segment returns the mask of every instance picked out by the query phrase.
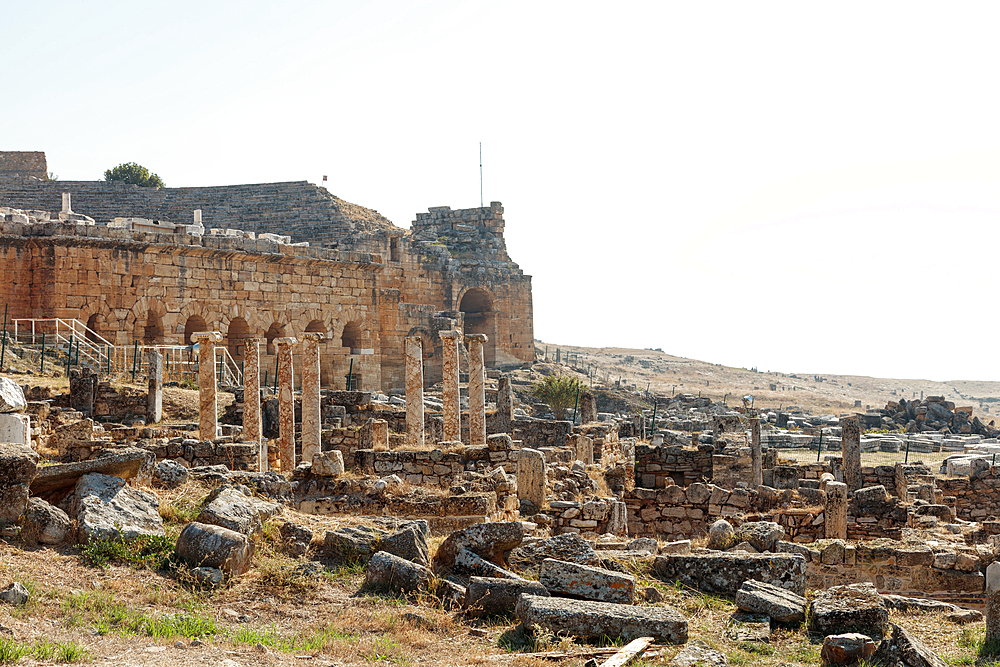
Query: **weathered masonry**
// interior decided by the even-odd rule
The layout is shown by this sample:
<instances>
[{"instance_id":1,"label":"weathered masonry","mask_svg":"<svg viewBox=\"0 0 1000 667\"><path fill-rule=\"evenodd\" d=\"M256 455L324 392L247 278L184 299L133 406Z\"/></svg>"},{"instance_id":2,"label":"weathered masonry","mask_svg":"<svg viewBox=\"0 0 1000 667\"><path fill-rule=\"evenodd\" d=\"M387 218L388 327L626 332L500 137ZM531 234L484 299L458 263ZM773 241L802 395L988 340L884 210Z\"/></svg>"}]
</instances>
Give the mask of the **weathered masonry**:
<instances>
[{"instance_id":1,"label":"weathered masonry","mask_svg":"<svg viewBox=\"0 0 1000 667\"><path fill-rule=\"evenodd\" d=\"M194 331L223 331L227 348L238 362L243 356L242 340L259 335L267 341L261 348L261 368L274 367L274 339L317 332L328 334L321 351L322 384L342 389L350 368L358 389L402 390L404 383L403 341L408 335L421 337L428 383L440 381L441 331L456 329L489 336L484 353L488 367L511 367L533 360L531 280L506 254L502 205L460 210L440 206L418 215L409 231L398 227L376 212L344 201L307 182L192 188L151 189L97 181L46 181L44 153L0 153L0 205L26 213L0 215L0 273L11 318L74 318L116 344L190 344ZM62 193L70 193L72 212L93 218L95 224L56 220L64 209Z\"/></svg>"}]
</instances>

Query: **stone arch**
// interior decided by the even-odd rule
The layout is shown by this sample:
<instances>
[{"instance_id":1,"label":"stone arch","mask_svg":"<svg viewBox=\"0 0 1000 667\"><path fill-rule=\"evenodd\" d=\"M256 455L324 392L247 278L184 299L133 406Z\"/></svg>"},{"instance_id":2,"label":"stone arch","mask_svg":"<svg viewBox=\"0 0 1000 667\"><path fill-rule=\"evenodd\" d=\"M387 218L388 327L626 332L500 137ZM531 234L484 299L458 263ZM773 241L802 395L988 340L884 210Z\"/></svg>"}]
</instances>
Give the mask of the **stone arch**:
<instances>
[{"instance_id":1,"label":"stone arch","mask_svg":"<svg viewBox=\"0 0 1000 667\"><path fill-rule=\"evenodd\" d=\"M314 319L307 324L304 329L304 333L327 333L327 326L325 322L318 319Z\"/></svg>"},{"instance_id":2,"label":"stone arch","mask_svg":"<svg viewBox=\"0 0 1000 667\"><path fill-rule=\"evenodd\" d=\"M115 344L115 334L112 330L115 319L112 311L106 302L102 301L93 301L82 309L79 318L89 329L86 336L89 341L96 344L104 344L95 338L94 333L110 343Z\"/></svg>"},{"instance_id":3,"label":"stone arch","mask_svg":"<svg viewBox=\"0 0 1000 667\"><path fill-rule=\"evenodd\" d=\"M168 312L165 304L158 299L149 299L144 297L136 301L127 317L126 329L131 330L133 340L140 340L147 345L163 343L167 332L165 324Z\"/></svg>"},{"instance_id":4,"label":"stone arch","mask_svg":"<svg viewBox=\"0 0 1000 667\"><path fill-rule=\"evenodd\" d=\"M364 333L362 327L362 321L358 320L353 320L346 323L341 334L341 346L345 348L357 349L364 347Z\"/></svg>"},{"instance_id":5,"label":"stone arch","mask_svg":"<svg viewBox=\"0 0 1000 667\"><path fill-rule=\"evenodd\" d=\"M430 359L435 358L435 338L426 327L414 327L407 333L407 337L415 336L420 338L422 351L422 359L426 362Z\"/></svg>"},{"instance_id":6,"label":"stone arch","mask_svg":"<svg viewBox=\"0 0 1000 667\"><path fill-rule=\"evenodd\" d=\"M459 301L458 310L464 314L463 327L465 335L474 334L486 334L488 338L483 350L485 366L491 367L495 364L496 334L495 321L496 323L495 300L492 294L486 290L478 287L469 287L464 290Z\"/></svg>"},{"instance_id":7,"label":"stone arch","mask_svg":"<svg viewBox=\"0 0 1000 667\"><path fill-rule=\"evenodd\" d=\"M244 341L249 338L253 337L253 333L248 322L242 317L237 316L228 321L226 337L226 345L231 356L237 362L243 361L244 356Z\"/></svg>"},{"instance_id":8,"label":"stone arch","mask_svg":"<svg viewBox=\"0 0 1000 667\"><path fill-rule=\"evenodd\" d=\"M276 347L274 344L274 339L293 335L290 326L286 323L281 322L279 319L275 319L265 332L264 336L266 344L266 354L271 355L276 355Z\"/></svg>"},{"instance_id":9,"label":"stone arch","mask_svg":"<svg viewBox=\"0 0 1000 667\"><path fill-rule=\"evenodd\" d=\"M208 331L210 330L204 318L198 314L193 314L186 318L183 336L183 344L189 346L194 344L192 337L193 333Z\"/></svg>"}]
</instances>

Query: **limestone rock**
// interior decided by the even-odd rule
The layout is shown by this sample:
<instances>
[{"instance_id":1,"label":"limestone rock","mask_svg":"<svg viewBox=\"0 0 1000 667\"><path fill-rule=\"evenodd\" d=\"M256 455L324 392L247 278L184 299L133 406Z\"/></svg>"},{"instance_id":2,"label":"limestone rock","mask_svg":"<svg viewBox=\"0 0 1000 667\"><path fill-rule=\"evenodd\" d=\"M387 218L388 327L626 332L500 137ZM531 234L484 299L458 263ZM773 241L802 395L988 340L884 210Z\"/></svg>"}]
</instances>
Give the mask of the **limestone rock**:
<instances>
[{"instance_id":1,"label":"limestone rock","mask_svg":"<svg viewBox=\"0 0 1000 667\"><path fill-rule=\"evenodd\" d=\"M471 616L488 616L512 614L519 597L523 594L542 596L549 596L548 591L541 583L522 579L500 579L474 576L470 578L465 601L465 612Z\"/></svg>"},{"instance_id":2,"label":"limestone rock","mask_svg":"<svg viewBox=\"0 0 1000 667\"><path fill-rule=\"evenodd\" d=\"M228 576L238 576L249 570L255 550L255 544L249 536L220 526L191 522L181 531L175 549L177 556L194 567L217 568Z\"/></svg>"},{"instance_id":3,"label":"limestone rock","mask_svg":"<svg viewBox=\"0 0 1000 667\"><path fill-rule=\"evenodd\" d=\"M745 581L752 580L772 584L801 595L805 592L806 578L806 562L801 556L792 554L753 554L738 552L710 552L702 553L660 555L654 560L653 567L657 577L669 583L678 582L705 592L734 595Z\"/></svg>"},{"instance_id":4,"label":"limestone rock","mask_svg":"<svg viewBox=\"0 0 1000 667\"><path fill-rule=\"evenodd\" d=\"M984 617L981 611L969 609L964 609L951 612L947 615L947 619L952 622L958 624L963 624L977 622L984 618Z\"/></svg>"},{"instance_id":5,"label":"limestone rock","mask_svg":"<svg viewBox=\"0 0 1000 667\"><path fill-rule=\"evenodd\" d=\"M659 545L656 539L650 538L637 538L628 543L625 549L628 551L642 551L653 554L659 553Z\"/></svg>"},{"instance_id":6,"label":"limestone rock","mask_svg":"<svg viewBox=\"0 0 1000 667\"><path fill-rule=\"evenodd\" d=\"M494 563L483 558L463 547L459 551L454 562L454 567L456 570L477 576L504 579L520 580L522 578L510 571Z\"/></svg>"},{"instance_id":7,"label":"limestone rock","mask_svg":"<svg viewBox=\"0 0 1000 667\"><path fill-rule=\"evenodd\" d=\"M326 533L324 546L327 551L346 560L367 560L378 551L383 551L424 565L428 564L428 555L427 537L429 533L429 525L425 520L398 523L397 529L391 533L378 527L358 526L344 526Z\"/></svg>"},{"instance_id":8,"label":"limestone rock","mask_svg":"<svg viewBox=\"0 0 1000 667\"><path fill-rule=\"evenodd\" d=\"M196 584L205 588L214 588L224 584L224 574L220 569L212 567L197 567L190 570L190 576Z\"/></svg>"},{"instance_id":9,"label":"limestone rock","mask_svg":"<svg viewBox=\"0 0 1000 667\"><path fill-rule=\"evenodd\" d=\"M328 450L314 456L311 469L311 474L322 477L335 477L344 473L344 463L342 451L337 450Z\"/></svg>"},{"instance_id":10,"label":"limestone rock","mask_svg":"<svg viewBox=\"0 0 1000 667\"><path fill-rule=\"evenodd\" d=\"M946 667L944 661L929 649L921 642L901 627L893 624L871 657L870 661L883 667Z\"/></svg>"},{"instance_id":11,"label":"limestone rock","mask_svg":"<svg viewBox=\"0 0 1000 667\"><path fill-rule=\"evenodd\" d=\"M865 634L872 637L882 637L889 628L887 608L874 586L869 583L833 586L821 592L812 602L810 608L810 629L825 636L854 632Z\"/></svg>"},{"instance_id":12,"label":"limestone rock","mask_svg":"<svg viewBox=\"0 0 1000 667\"><path fill-rule=\"evenodd\" d=\"M96 473L81 476L77 483L70 515L76 520L78 528L77 540L84 545L94 539L132 539L141 535L165 535L162 518L159 513L159 500L155 495L127 486L125 480L118 477Z\"/></svg>"},{"instance_id":13,"label":"limestone rock","mask_svg":"<svg viewBox=\"0 0 1000 667\"><path fill-rule=\"evenodd\" d=\"M365 585L372 588L406 592L410 592L425 589L433 576L429 568L380 550L372 556L366 568Z\"/></svg>"},{"instance_id":14,"label":"limestone rock","mask_svg":"<svg viewBox=\"0 0 1000 667\"><path fill-rule=\"evenodd\" d=\"M380 551L384 551L418 564L426 566L430 566L429 551L427 540L429 529L426 521L416 521L406 524L397 531L381 540L378 545Z\"/></svg>"},{"instance_id":15,"label":"limestone rock","mask_svg":"<svg viewBox=\"0 0 1000 667\"><path fill-rule=\"evenodd\" d=\"M455 557L459 549L464 547L480 556L501 566L506 566L505 554L519 546L523 539L523 525L519 522L489 522L476 524L450 534L438 548L434 556L434 567L449 567L454 564Z\"/></svg>"},{"instance_id":16,"label":"limestone rock","mask_svg":"<svg viewBox=\"0 0 1000 667\"><path fill-rule=\"evenodd\" d=\"M279 529L286 553L295 557L303 555L308 551L313 535L312 531L304 526L291 522L285 522Z\"/></svg>"},{"instance_id":17,"label":"limestone rock","mask_svg":"<svg viewBox=\"0 0 1000 667\"><path fill-rule=\"evenodd\" d=\"M759 552L775 552L777 543L785 534L784 528L775 522L765 521L743 523L736 531L735 538L738 542L747 542Z\"/></svg>"},{"instance_id":18,"label":"limestone rock","mask_svg":"<svg viewBox=\"0 0 1000 667\"><path fill-rule=\"evenodd\" d=\"M804 620L806 607L808 603L806 598L783 588L770 584L749 580L744 582L736 593L735 602L738 608L748 612L765 614L772 619L781 623L799 623Z\"/></svg>"},{"instance_id":19,"label":"limestone rock","mask_svg":"<svg viewBox=\"0 0 1000 667\"><path fill-rule=\"evenodd\" d=\"M0 525L14 523L21 517L27 507L30 484L36 475L38 456L31 448L23 445L5 444L0 444Z\"/></svg>"},{"instance_id":20,"label":"limestone rock","mask_svg":"<svg viewBox=\"0 0 1000 667\"><path fill-rule=\"evenodd\" d=\"M871 655L876 651L876 643L866 635L858 633L846 633L837 635L830 635L825 637L821 651L821 658L825 664L836 665L851 663Z\"/></svg>"},{"instance_id":21,"label":"limestone rock","mask_svg":"<svg viewBox=\"0 0 1000 667\"><path fill-rule=\"evenodd\" d=\"M29 501L22 521L21 536L24 541L30 544L36 543L47 544L60 544L65 541L71 526L71 521L68 515L60 509L51 505L40 498L32 497Z\"/></svg>"},{"instance_id":22,"label":"limestone rock","mask_svg":"<svg viewBox=\"0 0 1000 667\"><path fill-rule=\"evenodd\" d=\"M81 478L85 475L96 473L118 477L124 479L142 479L151 474L155 461L155 455L147 449L129 447L120 449L106 450L100 457L80 462L43 466L31 484L31 494L42 495L76 486Z\"/></svg>"},{"instance_id":23,"label":"limestone rock","mask_svg":"<svg viewBox=\"0 0 1000 667\"><path fill-rule=\"evenodd\" d=\"M600 568L546 558L542 565L539 581L550 593L555 593L577 598L622 604L632 604L635 590L635 578L630 575L623 574Z\"/></svg>"},{"instance_id":24,"label":"limestone rock","mask_svg":"<svg viewBox=\"0 0 1000 667\"><path fill-rule=\"evenodd\" d=\"M158 486L165 488L174 488L183 484L188 480L189 472L186 467L170 459L165 459L156 464L153 470L153 479Z\"/></svg>"},{"instance_id":25,"label":"limestone rock","mask_svg":"<svg viewBox=\"0 0 1000 667\"><path fill-rule=\"evenodd\" d=\"M598 637L620 637L626 641L649 636L660 642L684 643L688 636L688 622L680 612L668 606L636 606L611 603L540 596L526 594L521 596L515 607L515 617L527 627L537 625L554 633L587 638Z\"/></svg>"},{"instance_id":26,"label":"limestone rock","mask_svg":"<svg viewBox=\"0 0 1000 667\"><path fill-rule=\"evenodd\" d=\"M29 592L20 582L12 582L7 588L0 592L0 600L9 604L16 606L20 606L26 604L29 598Z\"/></svg>"},{"instance_id":27,"label":"limestone rock","mask_svg":"<svg viewBox=\"0 0 1000 667\"><path fill-rule=\"evenodd\" d=\"M723 519L719 519L710 526L708 534L708 541L707 548L715 550L725 550L734 545L736 541L735 536L735 532L731 524L727 521Z\"/></svg>"},{"instance_id":28,"label":"limestone rock","mask_svg":"<svg viewBox=\"0 0 1000 667\"><path fill-rule=\"evenodd\" d=\"M262 522L282 512L283 508L280 504L262 500L250 495L248 488L228 487L219 487L210 494L209 501L195 521L202 523L216 525L248 535L259 534L262 530Z\"/></svg>"},{"instance_id":29,"label":"limestone rock","mask_svg":"<svg viewBox=\"0 0 1000 667\"><path fill-rule=\"evenodd\" d=\"M0 377L0 413L7 413L24 412L27 407L27 403L22 388L13 381L5 377Z\"/></svg>"},{"instance_id":30,"label":"limestone rock","mask_svg":"<svg viewBox=\"0 0 1000 667\"><path fill-rule=\"evenodd\" d=\"M554 537L519 547L513 550L508 557L509 562L519 570L540 568L543 561L547 558L601 567L602 562L600 557L590 544L576 533L564 533Z\"/></svg>"},{"instance_id":31,"label":"limestone rock","mask_svg":"<svg viewBox=\"0 0 1000 667\"><path fill-rule=\"evenodd\" d=\"M708 648L707 646L692 642L684 647L669 663L669 667L728 667L728 660L724 654L716 650Z\"/></svg>"}]
</instances>

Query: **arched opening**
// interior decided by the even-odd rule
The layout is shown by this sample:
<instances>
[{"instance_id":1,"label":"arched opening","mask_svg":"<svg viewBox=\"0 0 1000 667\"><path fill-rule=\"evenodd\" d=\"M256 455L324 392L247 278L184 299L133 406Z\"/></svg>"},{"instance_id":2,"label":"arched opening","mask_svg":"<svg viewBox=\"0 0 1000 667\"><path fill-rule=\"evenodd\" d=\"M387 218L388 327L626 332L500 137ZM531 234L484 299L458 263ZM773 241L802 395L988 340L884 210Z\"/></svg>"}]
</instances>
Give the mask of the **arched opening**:
<instances>
[{"instance_id":1,"label":"arched opening","mask_svg":"<svg viewBox=\"0 0 1000 667\"><path fill-rule=\"evenodd\" d=\"M326 327L324 322L320 320L313 320L305 327L305 333L326 333Z\"/></svg>"},{"instance_id":2,"label":"arched opening","mask_svg":"<svg viewBox=\"0 0 1000 667\"><path fill-rule=\"evenodd\" d=\"M103 315L95 313L88 318L86 325L87 329L86 336L87 340L92 343L99 344L99 337L106 338L105 331L105 323Z\"/></svg>"},{"instance_id":3,"label":"arched opening","mask_svg":"<svg viewBox=\"0 0 1000 667\"><path fill-rule=\"evenodd\" d=\"M164 332L161 318L150 310L147 314L143 337L143 341L145 345L154 345L163 341Z\"/></svg>"},{"instance_id":4,"label":"arched opening","mask_svg":"<svg viewBox=\"0 0 1000 667\"><path fill-rule=\"evenodd\" d=\"M341 346L352 350L351 354L357 354L353 351L363 347L363 336L359 322L350 322L345 325L341 338Z\"/></svg>"},{"instance_id":5,"label":"arched opening","mask_svg":"<svg viewBox=\"0 0 1000 667\"><path fill-rule=\"evenodd\" d=\"M275 322L270 325L270 326L265 335L267 355L272 355L276 354L276 348L274 344L274 339L286 336L286 325Z\"/></svg>"},{"instance_id":6,"label":"arched opening","mask_svg":"<svg viewBox=\"0 0 1000 667\"><path fill-rule=\"evenodd\" d=\"M474 334L485 334L489 338L484 346L484 362L487 367L492 367L495 363L495 313L493 309L493 300L489 293L481 289L471 288L463 295L458 309L464 313L464 331L465 335Z\"/></svg>"},{"instance_id":7,"label":"arched opening","mask_svg":"<svg viewBox=\"0 0 1000 667\"><path fill-rule=\"evenodd\" d=\"M236 317L230 321L227 333L226 345L230 354L236 362L241 362L244 357L244 340L252 336L249 325L243 317Z\"/></svg>"},{"instance_id":8,"label":"arched opening","mask_svg":"<svg viewBox=\"0 0 1000 667\"><path fill-rule=\"evenodd\" d=\"M192 315L187 320L185 324L184 335L184 345L193 345L194 343L192 337L193 333L209 331L208 326L203 317L199 315Z\"/></svg>"},{"instance_id":9,"label":"arched opening","mask_svg":"<svg viewBox=\"0 0 1000 667\"><path fill-rule=\"evenodd\" d=\"M320 371L320 381L322 386L329 386L332 373L330 357L327 348L326 341L319 343ZM306 333L327 333L326 324L321 320L313 320L309 322L304 331Z\"/></svg>"}]
</instances>

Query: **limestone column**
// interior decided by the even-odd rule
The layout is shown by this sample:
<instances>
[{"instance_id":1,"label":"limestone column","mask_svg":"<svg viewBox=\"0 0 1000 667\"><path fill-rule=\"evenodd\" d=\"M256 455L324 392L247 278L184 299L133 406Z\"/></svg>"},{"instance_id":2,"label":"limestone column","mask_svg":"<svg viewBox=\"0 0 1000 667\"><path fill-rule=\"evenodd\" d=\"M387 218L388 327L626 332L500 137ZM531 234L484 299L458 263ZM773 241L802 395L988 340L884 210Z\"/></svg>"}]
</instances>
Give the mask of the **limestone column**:
<instances>
[{"instance_id":1,"label":"limestone column","mask_svg":"<svg viewBox=\"0 0 1000 667\"><path fill-rule=\"evenodd\" d=\"M483 345L489 338L484 334L471 334L466 336L469 341L469 407L470 445L474 446L486 444L485 412L485 374Z\"/></svg>"},{"instance_id":2,"label":"limestone column","mask_svg":"<svg viewBox=\"0 0 1000 667\"><path fill-rule=\"evenodd\" d=\"M580 400L581 424L591 423L597 421L596 399L592 391L586 391L580 394Z\"/></svg>"},{"instance_id":3,"label":"limestone column","mask_svg":"<svg viewBox=\"0 0 1000 667\"><path fill-rule=\"evenodd\" d=\"M751 489L755 489L763 484L762 473L762 457L761 434L761 426L759 417L753 417L751 420L751 458L752 472Z\"/></svg>"},{"instance_id":4,"label":"limestone column","mask_svg":"<svg viewBox=\"0 0 1000 667\"><path fill-rule=\"evenodd\" d=\"M842 454L844 481L852 492L861 488L863 482L861 472L861 448L860 441L861 435L860 420L859 416L855 415L839 420L842 433Z\"/></svg>"},{"instance_id":5,"label":"limestone column","mask_svg":"<svg viewBox=\"0 0 1000 667\"><path fill-rule=\"evenodd\" d=\"M388 424L387 420L377 419L371 420L372 432L372 449L376 451L386 451L389 449Z\"/></svg>"},{"instance_id":6,"label":"limestone column","mask_svg":"<svg viewBox=\"0 0 1000 667\"><path fill-rule=\"evenodd\" d=\"M843 483L830 481L826 485L826 502L824 514L825 538L847 540L847 504L848 486Z\"/></svg>"},{"instance_id":7,"label":"limestone column","mask_svg":"<svg viewBox=\"0 0 1000 667\"><path fill-rule=\"evenodd\" d=\"M314 457L322 451L321 438L320 353L320 342L326 339L326 334L321 332L304 333L304 344L302 376L302 426L301 430L302 454L302 461L312 463Z\"/></svg>"},{"instance_id":8,"label":"limestone column","mask_svg":"<svg viewBox=\"0 0 1000 667\"><path fill-rule=\"evenodd\" d=\"M147 417L147 422L151 424L160 422L162 418L163 367L163 355L155 348L149 348L146 353L148 372Z\"/></svg>"},{"instance_id":9,"label":"limestone column","mask_svg":"<svg viewBox=\"0 0 1000 667\"><path fill-rule=\"evenodd\" d=\"M252 441L259 444L258 461L258 472L266 472L268 468L268 449L267 440L262 437L262 428L260 390L260 338L253 337L244 339L244 376L243 417L243 434L244 440Z\"/></svg>"},{"instance_id":10,"label":"limestone column","mask_svg":"<svg viewBox=\"0 0 1000 667\"><path fill-rule=\"evenodd\" d=\"M293 380L294 376L292 347L299 342L295 337L281 337L273 340L277 348L278 366L279 436L279 450L281 473L286 474L291 473L295 466L295 432L294 409Z\"/></svg>"},{"instance_id":11,"label":"limestone column","mask_svg":"<svg viewBox=\"0 0 1000 667\"><path fill-rule=\"evenodd\" d=\"M439 332L439 336L442 340L443 396L443 441L461 441L461 412L459 378L460 371L459 356L459 347L463 333L457 330Z\"/></svg>"},{"instance_id":12,"label":"limestone column","mask_svg":"<svg viewBox=\"0 0 1000 667\"><path fill-rule=\"evenodd\" d=\"M993 561L986 569L986 600L985 641L1000 639L1000 562Z\"/></svg>"},{"instance_id":13,"label":"limestone column","mask_svg":"<svg viewBox=\"0 0 1000 667\"><path fill-rule=\"evenodd\" d=\"M503 433L512 434L512 430L514 399L509 375L505 373L500 376L498 383L497 403L496 426L495 433Z\"/></svg>"},{"instance_id":14,"label":"limestone column","mask_svg":"<svg viewBox=\"0 0 1000 667\"><path fill-rule=\"evenodd\" d=\"M405 380L406 402L406 447L413 449L419 449L423 447L424 441L423 371L422 366L422 353L421 340L419 336L407 336L405 340Z\"/></svg>"},{"instance_id":15,"label":"limestone column","mask_svg":"<svg viewBox=\"0 0 1000 667\"><path fill-rule=\"evenodd\" d=\"M527 501L533 505L536 511L540 510L545 506L547 479L544 455L541 451L529 448L523 448L518 451L517 468L517 493L519 499Z\"/></svg>"},{"instance_id":16,"label":"limestone column","mask_svg":"<svg viewBox=\"0 0 1000 667\"><path fill-rule=\"evenodd\" d=\"M214 440L217 436L217 389L215 359L215 345L223 340L221 332L198 332L191 335L192 340L199 345L199 386L200 408L200 425L199 436L201 440Z\"/></svg>"}]
</instances>

